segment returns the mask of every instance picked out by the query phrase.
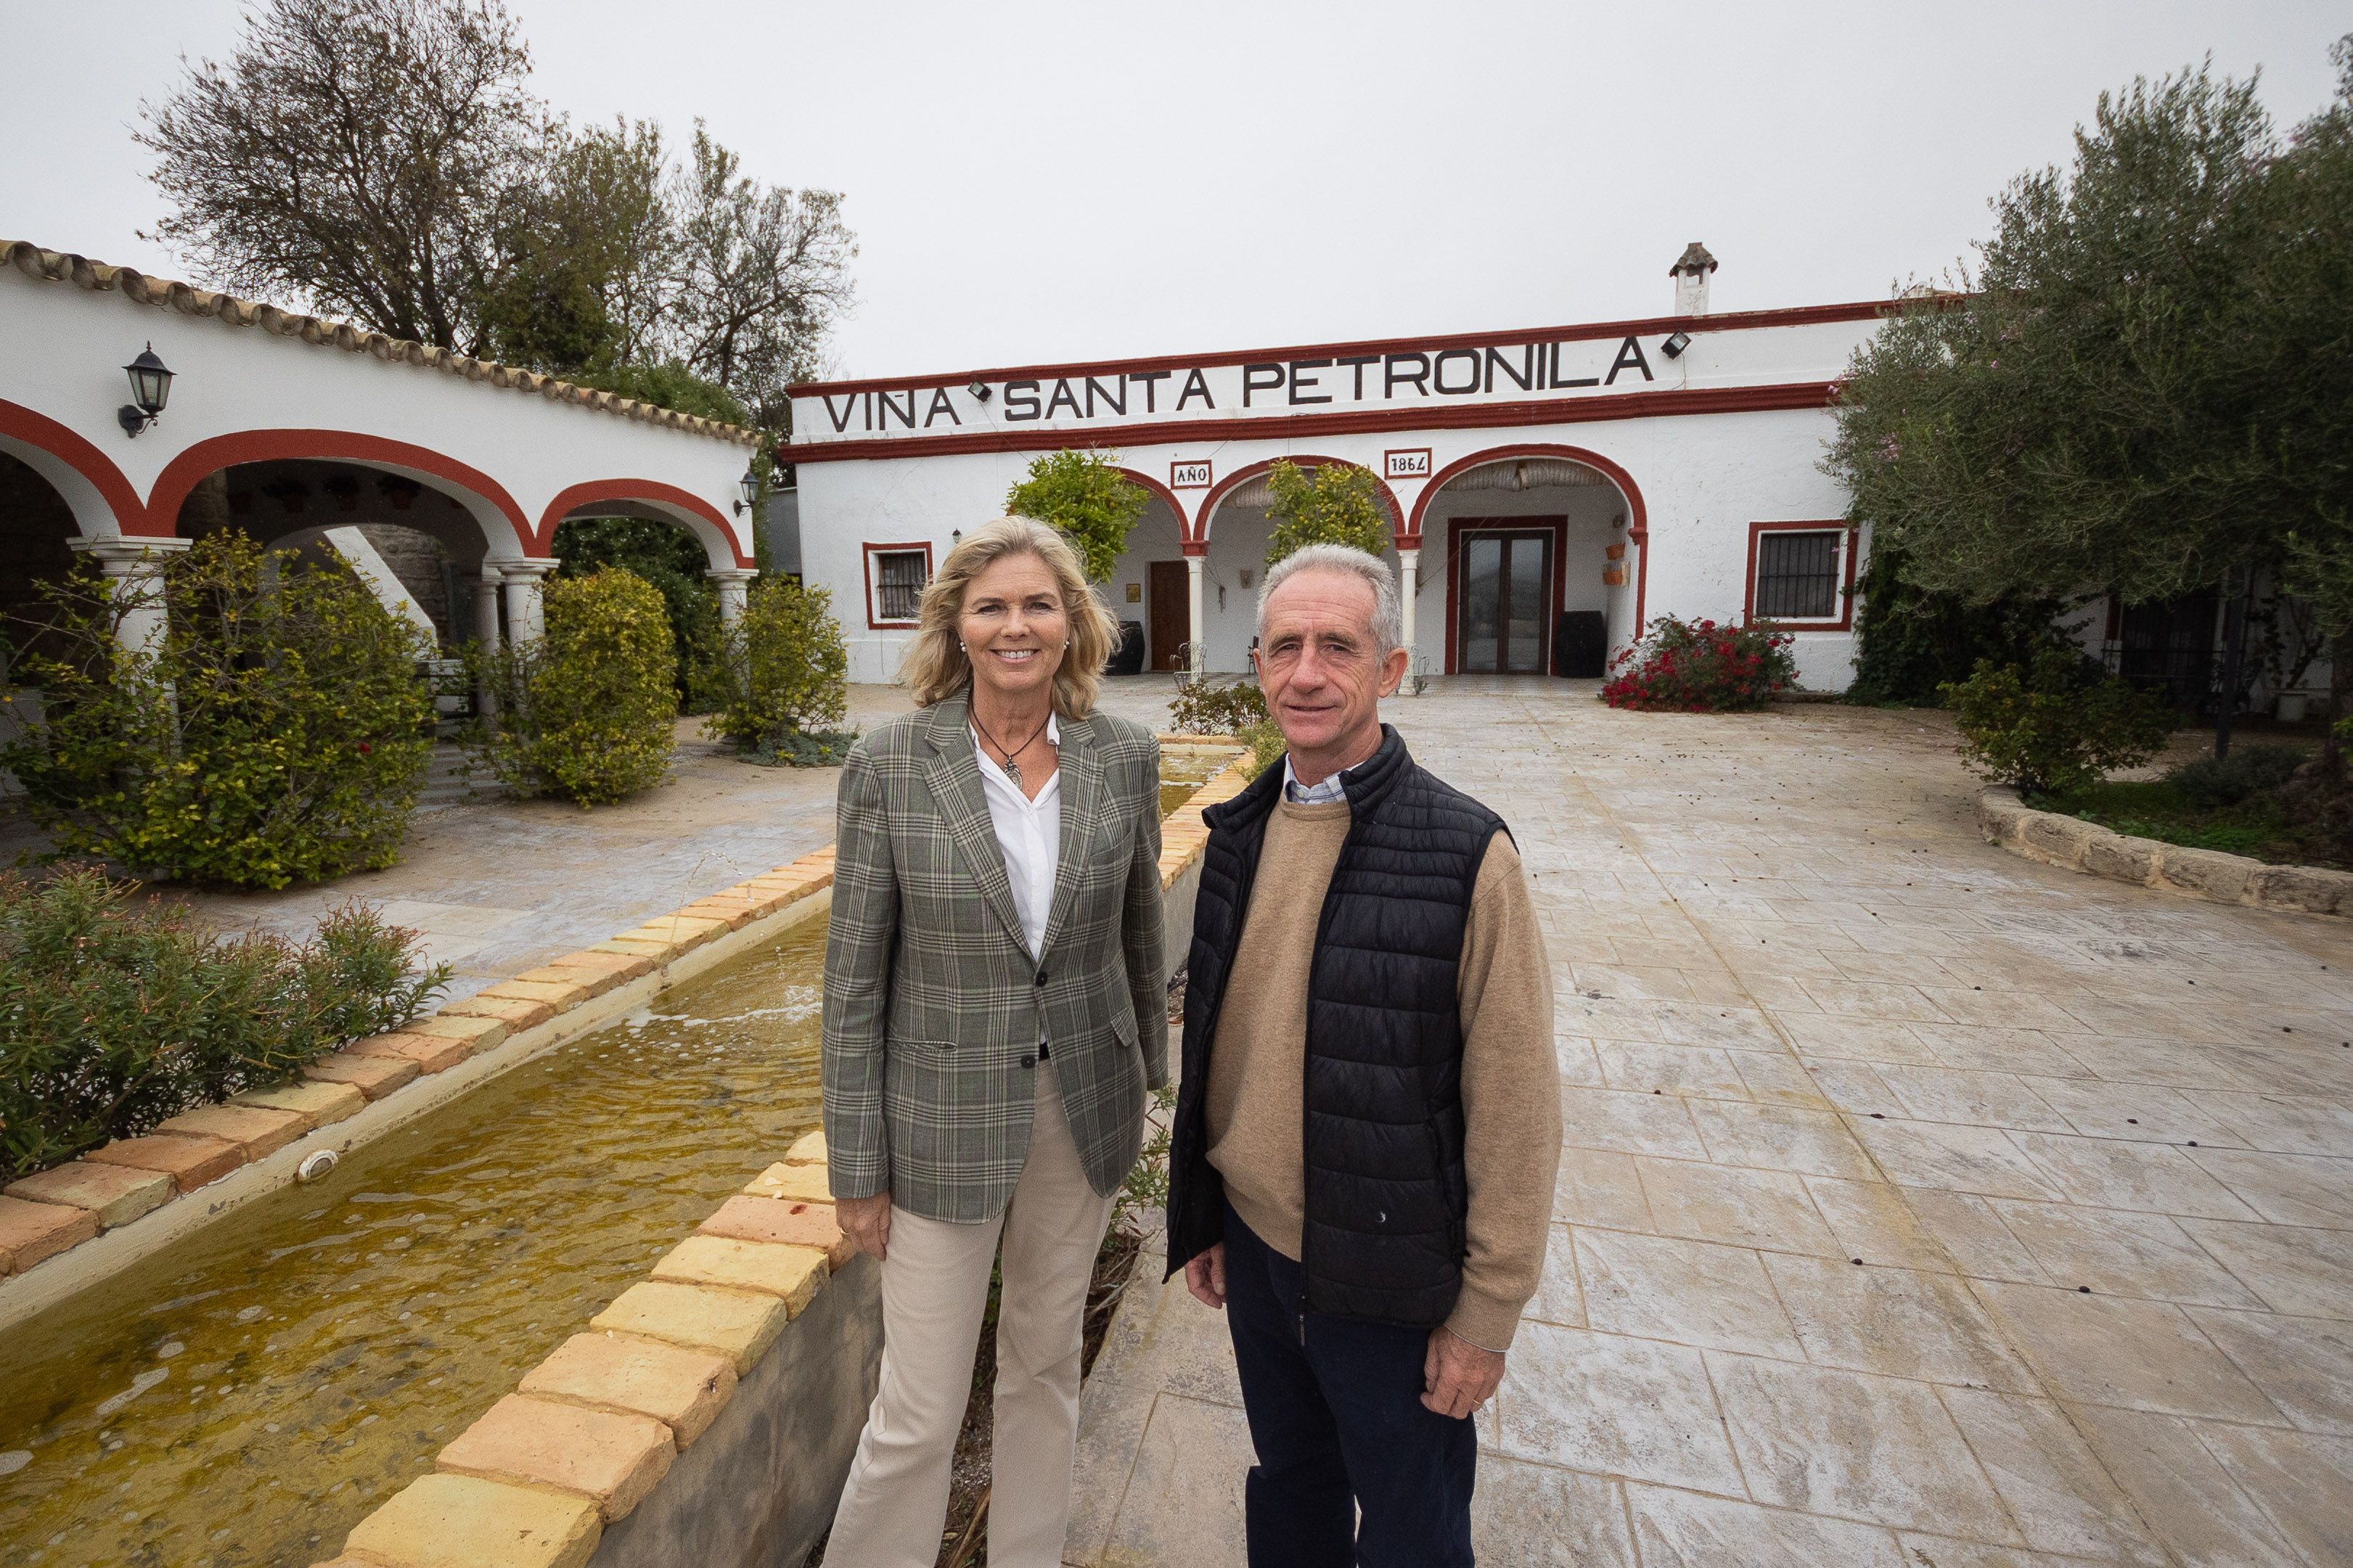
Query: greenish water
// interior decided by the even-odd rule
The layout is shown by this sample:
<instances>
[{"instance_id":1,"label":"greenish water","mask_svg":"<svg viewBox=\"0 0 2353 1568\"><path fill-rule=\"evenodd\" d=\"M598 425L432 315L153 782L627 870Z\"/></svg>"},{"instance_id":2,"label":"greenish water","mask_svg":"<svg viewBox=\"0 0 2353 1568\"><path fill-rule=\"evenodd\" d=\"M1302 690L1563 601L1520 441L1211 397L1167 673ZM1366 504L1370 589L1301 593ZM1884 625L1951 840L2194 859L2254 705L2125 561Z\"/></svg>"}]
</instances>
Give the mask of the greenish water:
<instances>
[{"instance_id":1,"label":"greenish water","mask_svg":"<svg viewBox=\"0 0 2353 1568\"><path fill-rule=\"evenodd\" d=\"M356 1521L430 1467L433 1454L819 1119L819 984L826 925L820 918L663 997L650 1007L508 1074L350 1155L327 1178L261 1199L9 1334L0 1371L0 1564L61 1568L301 1567L333 1555ZM1164 816L1217 768L1185 757L1164 769Z\"/></svg>"}]
</instances>

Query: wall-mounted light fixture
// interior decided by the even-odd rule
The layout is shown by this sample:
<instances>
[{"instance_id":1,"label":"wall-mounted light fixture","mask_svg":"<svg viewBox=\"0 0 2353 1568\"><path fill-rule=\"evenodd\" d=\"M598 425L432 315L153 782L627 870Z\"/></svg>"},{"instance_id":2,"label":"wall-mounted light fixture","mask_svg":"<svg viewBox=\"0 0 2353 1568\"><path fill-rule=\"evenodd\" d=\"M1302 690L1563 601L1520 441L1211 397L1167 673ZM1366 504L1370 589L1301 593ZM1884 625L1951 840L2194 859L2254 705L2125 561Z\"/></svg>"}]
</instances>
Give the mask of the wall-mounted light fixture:
<instances>
[{"instance_id":1,"label":"wall-mounted light fixture","mask_svg":"<svg viewBox=\"0 0 2353 1568\"><path fill-rule=\"evenodd\" d=\"M1679 358L1691 342L1690 335L1678 330L1666 338L1660 347L1663 356L1669 359Z\"/></svg>"},{"instance_id":2,"label":"wall-mounted light fixture","mask_svg":"<svg viewBox=\"0 0 2353 1568\"><path fill-rule=\"evenodd\" d=\"M757 502L759 489L759 480L755 468L748 467L737 484L740 499L733 502L733 513L739 517Z\"/></svg>"},{"instance_id":3,"label":"wall-mounted light fixture","mask_svg":"<svg viewBox=\"0 0 2353 1568\"><path fill-rule=\"evenodd\" d=\"M117 420L128 436L134 437L159 417L166 405L174 374L153 353L151 341L139 355L124 368L130 383L133 402L118 408Z\"/></svg>"},{"instance_id":4,"label":"wall-mounted light fixture","mask_svg":"<svg viewBox=\"0 0 2353 1568\"><path fill-rule=\"evenodd\" d=\"M976 380L970 384L967 389L969 393L976 400L983 402L988 401L992 395L992 388L986 382Z\"/></svg>"}]
</instances>

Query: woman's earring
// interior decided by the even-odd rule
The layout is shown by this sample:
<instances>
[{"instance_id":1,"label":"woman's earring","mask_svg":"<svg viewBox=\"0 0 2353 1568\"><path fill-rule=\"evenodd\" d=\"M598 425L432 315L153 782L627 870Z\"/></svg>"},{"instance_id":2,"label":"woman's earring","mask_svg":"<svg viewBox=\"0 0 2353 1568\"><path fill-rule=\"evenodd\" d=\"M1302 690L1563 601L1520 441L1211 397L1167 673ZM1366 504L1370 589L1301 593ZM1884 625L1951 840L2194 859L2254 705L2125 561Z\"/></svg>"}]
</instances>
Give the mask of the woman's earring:
<instances>
[{"instance_id":1,"label":"woman's earring","mask_svg":"<svg viewBox=\"0 0 2353 1568\"><path fill-rule=\"evenodd\" d=\"M965 652L968 651L966 643L963 640L959 638L958 645L959 652Z\"/></svg>"}]
</instances>

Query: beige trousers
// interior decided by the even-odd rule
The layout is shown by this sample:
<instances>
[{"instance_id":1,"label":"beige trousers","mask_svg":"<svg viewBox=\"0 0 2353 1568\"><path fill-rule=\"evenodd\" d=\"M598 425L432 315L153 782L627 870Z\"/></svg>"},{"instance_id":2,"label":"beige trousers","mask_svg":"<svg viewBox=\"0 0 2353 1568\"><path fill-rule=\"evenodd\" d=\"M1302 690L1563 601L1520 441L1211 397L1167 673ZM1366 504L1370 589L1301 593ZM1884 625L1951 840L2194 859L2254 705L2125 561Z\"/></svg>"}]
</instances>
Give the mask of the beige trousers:
<instances>
[{"instance_id":1,"label":"beige trousers","mask_svg":"<svg viewBox=\"0 0 2353 1568\"><path fill-rule=\"evenodd\" d=\"M954 1450L970 1388L977 1339L1000 1232L1004 1246L992 1434L992 1488L987 1530L991 1568L1059 1568L1067 1527L1079 1402L1084 1300L1112 1201L1094 1193L1080 1163L1049 1060L1038 1063L1038 1096L1028 1158L1008 1210L996 1220L977 1225L945 1224L893 1208L882 1276L884 1337L879 1387L837 1510L827 1549L827 1568L934 1568L941 1549Z\"/></svg>"}]
</instances>

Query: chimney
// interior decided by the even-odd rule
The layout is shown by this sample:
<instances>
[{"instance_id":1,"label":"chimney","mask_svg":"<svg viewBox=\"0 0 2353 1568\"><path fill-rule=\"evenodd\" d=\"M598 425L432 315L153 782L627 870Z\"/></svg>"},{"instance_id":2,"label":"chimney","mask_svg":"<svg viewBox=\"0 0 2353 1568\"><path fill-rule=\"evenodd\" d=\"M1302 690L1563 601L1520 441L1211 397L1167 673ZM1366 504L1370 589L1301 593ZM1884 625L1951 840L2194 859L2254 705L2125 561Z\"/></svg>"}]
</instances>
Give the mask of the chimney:
<instances>
[{"instance_id":1,"label":"chimney","mask_svg":"<svg viewBox=\"0 0 2353 1568\"><path fill-rule=\"evenodd\" d=\"M1680 315L1705 315L1708 311L1709 276L1718 268L1718 263L1701 242L1694 240L1670 270L1675 286L1674 313Z\"/></svg>"}]
</instances>

